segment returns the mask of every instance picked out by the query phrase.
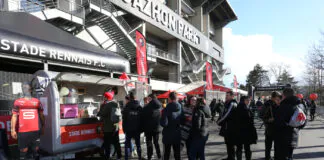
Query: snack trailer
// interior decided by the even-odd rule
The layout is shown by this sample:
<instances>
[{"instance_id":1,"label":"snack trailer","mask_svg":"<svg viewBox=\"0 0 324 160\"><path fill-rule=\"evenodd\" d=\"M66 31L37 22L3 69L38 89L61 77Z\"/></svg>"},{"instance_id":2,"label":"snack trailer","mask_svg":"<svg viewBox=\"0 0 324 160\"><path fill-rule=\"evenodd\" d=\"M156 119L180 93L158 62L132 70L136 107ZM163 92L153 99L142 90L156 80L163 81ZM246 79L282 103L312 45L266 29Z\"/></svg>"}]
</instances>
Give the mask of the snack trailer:
<instances>
[{"instance_id":1,"label":"snack trailer","mask_svg":"<svg viewBox=\"0 0 324 160\"><path fill-rule=\"evenodd\" d=\"M39 71L34 74L32 81L33 95L40 99L44 109L45 121L45 133L41 136L40 143L40 149L50 154L54 155L71 151L72 152L88 148L92 148L101 147L103 142L103 134L102 123L96 116L100 108L101 103L103 100L103 93L108 89L114 88L115 94L115 99L119 104L123 105L124 98L128 91L133 90L140 99L150 93L150 87L139 82L135 82L134 87L129 87L128 83L123 80L92 75L69 73L62 73L46 71ZM142 89L146 87L147 91L137 91L138 88Z\"/></svg>"}]
</instances>

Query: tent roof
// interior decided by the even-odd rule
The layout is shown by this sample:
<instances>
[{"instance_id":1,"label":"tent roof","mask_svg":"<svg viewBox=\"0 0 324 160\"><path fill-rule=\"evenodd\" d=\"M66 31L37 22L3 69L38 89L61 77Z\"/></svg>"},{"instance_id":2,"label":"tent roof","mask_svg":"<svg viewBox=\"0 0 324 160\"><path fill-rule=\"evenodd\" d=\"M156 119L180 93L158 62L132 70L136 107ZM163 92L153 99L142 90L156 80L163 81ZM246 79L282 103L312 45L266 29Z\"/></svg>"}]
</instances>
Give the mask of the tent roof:
<instances>
[{"instance_id":1,"label":"tent roof","mask_svg":"<svg viewBox=\"0 0 324 160\"><path fill-rule=\"evenodd\" d=\"M204 86L201 86L188 92L187 93L187 94L192 95L202 95L204 94L204 90L205 90ZM213 88L213 90L217 91L226 92L230 91L232 89L219 85L215 85L214 83Z\"/></svg>"}]
</instances>

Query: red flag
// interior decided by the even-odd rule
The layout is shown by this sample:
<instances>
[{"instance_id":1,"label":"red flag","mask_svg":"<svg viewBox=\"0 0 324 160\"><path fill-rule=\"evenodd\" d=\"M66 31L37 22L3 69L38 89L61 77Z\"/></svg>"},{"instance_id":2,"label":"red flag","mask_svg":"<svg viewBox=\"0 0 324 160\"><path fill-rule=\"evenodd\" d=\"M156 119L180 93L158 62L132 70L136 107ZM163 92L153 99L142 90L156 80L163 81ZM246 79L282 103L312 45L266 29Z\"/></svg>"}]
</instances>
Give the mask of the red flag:
<instances>
[{"instance_id":1,"label":"red flag","mask_svg":"<svg viewBox=\"0 0 324 160\"><path fill-rule=\"evenodd\" d=\"M121 76L118 78L124 81L126 81L130 80L130 79L126 73L124 71ZM126 86L133 88L136 86L132 83L128 83L128 85Z\"/></svg>"},{"instance_id":2,"label":"red flag","mask_svg":"<svg viewBox=\"0 0 324 160\"><path fill-rule=\"evenodd\" d=\"M206 62L206 88L204 89L208 90L212 90L213 88L213 84L212 71L212 67L210 63L208 62Z\"/></svg>"},{"instance_id":3,"label":"red flag","mask_svg":"<svg viewBox=\"0 0 324 160\"><path fill-rule=\"evenodd\" d=\"M146 46L146 42L145 38L140 32L136 30L136 54L137 72L139 76L137 80L143 82L148 83L148 81L146 77L147 75L147 63Z\"/></svg>"}]
</instances>

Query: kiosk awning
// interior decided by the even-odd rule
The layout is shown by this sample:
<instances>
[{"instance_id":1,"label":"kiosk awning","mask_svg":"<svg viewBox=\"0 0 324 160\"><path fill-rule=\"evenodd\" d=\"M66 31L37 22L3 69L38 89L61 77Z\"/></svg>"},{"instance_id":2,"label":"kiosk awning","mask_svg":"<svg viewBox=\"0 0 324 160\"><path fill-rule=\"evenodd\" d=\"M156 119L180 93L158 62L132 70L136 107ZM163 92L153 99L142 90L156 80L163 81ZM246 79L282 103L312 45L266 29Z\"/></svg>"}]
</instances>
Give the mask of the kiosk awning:
<instances>
[{"instance_id":1,"label":"kiosk awning","mask_svg":"<svg viewBox=\"0 0 324 160\"><path fill-rule=\"evenodd\" d=\"M108 51L88 43L54 26L27 13L7 12L0 12L0 57L7 58L25 60L33 60L39 62L46 61L50 64L60 66L64 65L73 68L79 67L86 70L91 70L96 69L97 71L126 73L130 73L130 65L128 60L113 52Z\"/></svg>"},{"instance_id":2,"label":"kiosk awning","mask_svg":"<svg viewBox=\"0 0 324 160\"><path fill-rule=\"evenodd\" d=\"M123 86L125 82L119 79L110 78L102 76L91 75L76 73L61 73L56 76L55 80L60 81L65 81L83 83L90 83L102 85L120 86Z\"/></svg>"}]
</instances>

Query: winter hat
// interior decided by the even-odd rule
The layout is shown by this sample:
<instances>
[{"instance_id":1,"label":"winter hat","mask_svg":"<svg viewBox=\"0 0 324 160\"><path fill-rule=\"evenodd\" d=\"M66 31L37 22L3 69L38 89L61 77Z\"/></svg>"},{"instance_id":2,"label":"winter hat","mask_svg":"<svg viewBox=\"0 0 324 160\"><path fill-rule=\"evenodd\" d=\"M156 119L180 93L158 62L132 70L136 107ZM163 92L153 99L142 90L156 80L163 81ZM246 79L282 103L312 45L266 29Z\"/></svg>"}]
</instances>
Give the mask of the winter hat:
<instances>
[{"instance_id":1,"label":"winter hat","mask_svg":"<svg viewBox=\"0 0 324 160\"><path fill-rule=\"evenodd\" d=\"M104 95L105 98L110 101L113 100L114 96L114 92L112 91L108 91L110 92L105 92Z\"/></svg>"}]
</instances>

